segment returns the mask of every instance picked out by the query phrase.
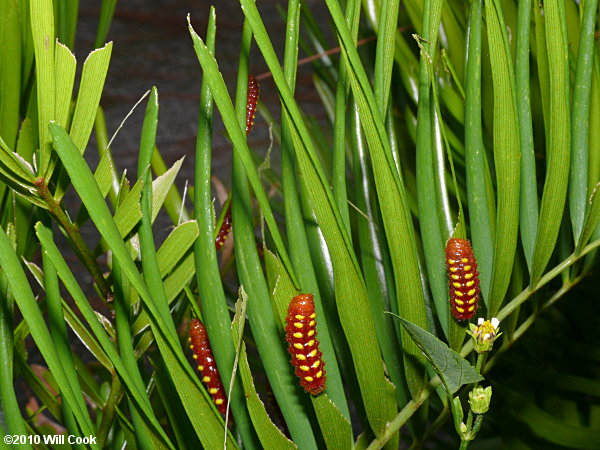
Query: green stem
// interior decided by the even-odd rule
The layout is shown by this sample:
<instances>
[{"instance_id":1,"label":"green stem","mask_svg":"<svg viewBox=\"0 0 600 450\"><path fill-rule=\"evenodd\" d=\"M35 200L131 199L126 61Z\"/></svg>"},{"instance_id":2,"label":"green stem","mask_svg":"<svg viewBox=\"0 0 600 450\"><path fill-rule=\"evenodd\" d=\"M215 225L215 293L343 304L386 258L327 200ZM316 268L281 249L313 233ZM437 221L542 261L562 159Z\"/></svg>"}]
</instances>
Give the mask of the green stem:
<instances>
[{"instance_id":1,"label":"green stem","mask_svg":"<svg viewBox=\"0 0 600 450\"><path fill-rule=\"evenodd\" d=\"M46 183L44 178L40 177L34 181L38 193L48 207L49 211L56 219L62 227L67 235L69 242L77 254L92 276L97 285L102 296L108 303L112 302L113 296L110 286L104 277L101 270L84 240L78 228L69 218L56 200L51 194Z\"/></svg>"},{"instance_id":2,"label":"green stem","mask_svg":"<svg viewBox=\"0 0 600 450\"><path fill-rule=\"evenodd\" d=\"M366 450L373 450L382 448L395 434L419 408L432 392L440 385L441 381L439 377L435 376L421 392L416 399L409 401L393 420L389 422L383 434L379 437L373 440Z\"/></svg>"}]
</instances>

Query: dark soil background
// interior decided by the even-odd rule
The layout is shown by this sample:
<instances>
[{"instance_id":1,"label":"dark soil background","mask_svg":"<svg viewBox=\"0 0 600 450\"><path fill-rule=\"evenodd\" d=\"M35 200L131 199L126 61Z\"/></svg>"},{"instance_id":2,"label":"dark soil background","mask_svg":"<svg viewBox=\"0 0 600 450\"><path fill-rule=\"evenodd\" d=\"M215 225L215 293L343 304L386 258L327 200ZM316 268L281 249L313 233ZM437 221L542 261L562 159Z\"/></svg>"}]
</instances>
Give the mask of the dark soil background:
<instances>
[{"instance_id":1,"label":"dark soil background","mask_svg":"<svg viewBox=\"0 0 600 450\"><path fill-rule=\"evenodd\" d=\"M217 20L217 59L231 93L235 90L240 40L244 18L238 2L234 0L207 1L177 0L127 0L118 2L108 39L114 44L111 63L101 104L105 110L109 135L113 134L123 119L143 94L153 86L158 88L160 109L157 144L168 166L185 155L186 159L177 181L178 187L193 179L193 157L195 145L201 72L187 27L187 13L191 14L193 27L202 38L205 34L210 6L215 4ZM146 103L142 102L137 108L113 142L112 151L119 169L127 169L130 174L135 174L139 139ZM93 48L99 13L99 2L83 1L80 5L80 21L77 33L76 54L80 63ZM219 119L215 120L213 162L214 173L229 185L231 148ZM305 111L321 119L326 116L313 85L310 64L299 69L297 98L301 98ZM279 56L283 53L285 22L276 8L277 3L285 7L285 3L267 0L257 2ZM269 133L262 119L258 116L254 129L249 139L252 146L259 152L269 147ZM278 98L271 78L261 81L261 100L279 117ZM317 0L308 0L307 4L320 22L326 26L329 19L324 3ZM250 72L257 75L268 71L258 50L253 46ZM97 153L91 147L87 153Z\"/></svg>"}]
</instances>

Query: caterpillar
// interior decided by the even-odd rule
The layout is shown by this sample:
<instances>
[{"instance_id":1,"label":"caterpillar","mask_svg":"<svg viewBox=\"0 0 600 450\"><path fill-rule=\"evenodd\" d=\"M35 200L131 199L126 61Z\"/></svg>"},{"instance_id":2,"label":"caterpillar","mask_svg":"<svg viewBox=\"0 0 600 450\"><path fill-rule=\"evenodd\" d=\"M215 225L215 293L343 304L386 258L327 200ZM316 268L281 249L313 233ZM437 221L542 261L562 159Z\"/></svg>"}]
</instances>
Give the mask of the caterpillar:
<instances>
[{"instance_id":1,"label":"caterpillar","mask_svg":"<svg viewBox=\"0 0 600 450\"><path fill-rule=\"evenodd\" d=\"M215 240L215 246L216 250L220 250L223 246L225 242L232 230L232 222L231 207L229 207L226 213L219 231Z\"/></svg>"},{"instance_id":2,"label":"caterpillar","mask_svg":"<svg viewBox=\"0 0 600 450\"><path fill-rule=\"evenodd\" d=\"M197 319L193 319L190 323L190 335L189 340L190 344L190 348L193 352L193 358L198 362L197 369L202 373L202 382L206 385L207 389L220 413L226 415L226 398L225 393L213 355L206 330L203 324Z\"/></svg>"},{"instance_id":3,"label":"caterpillar","mask_svg":"<svg viewBox=\"0 0 600 450\"><path fill-rule=\"evenodd\" d=\"M250 133L254 122L256 107L257 102L259 98L259 86L258 81L253 75L249 75L248 78L247 99L246 112L246 136Z\"/></svg>"},{"instance_id":4,"label":"caterpillar","mask_svg":"<svg viewBox=\"0 0 600 450\"><path fill-rule=\"evenodd\" d=\"M316 337L316 328L314 298L313 294L300 294L292 299L289 305L286 320L286 339L289 345L288 350L291 356L291 363L296 369L295 373L300 379L300 384L306 392L316 396L326 388L326 374L318 341Z\"/></svg>"},{"instance_id":5,"label":"caterpillar","mask_svg":"<svg viewBox=\"0 0 600 450\"><path fill-rule=\"evenodd\" d=\"M449 281L449 287L451 310L453 317L458 320L467 320L473 317L477 311L480 289L479 274L477 270L477 263L469 241L457 238L450 238L447 243L445 252L447 269Z\"/></svg>"}]
</instances>

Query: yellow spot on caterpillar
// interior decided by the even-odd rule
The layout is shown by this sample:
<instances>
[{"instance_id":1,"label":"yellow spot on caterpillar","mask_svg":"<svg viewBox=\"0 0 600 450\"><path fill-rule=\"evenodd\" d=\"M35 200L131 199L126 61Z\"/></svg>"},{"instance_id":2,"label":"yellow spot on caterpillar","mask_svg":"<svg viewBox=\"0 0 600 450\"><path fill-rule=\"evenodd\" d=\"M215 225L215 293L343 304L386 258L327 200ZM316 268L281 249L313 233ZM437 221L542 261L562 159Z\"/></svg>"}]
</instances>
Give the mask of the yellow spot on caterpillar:
<instances>
[{"instance_id":1,"label":"yellow spot on caterpillar","mask_svg":"<svg viewBox=\"0 0 600 450\"><path fill-rule=\"evenodd\" d=\"M314 319L316 317L316 313L312 313L309 317L310 319Z\"/></svg>"},{"instance_id":2,"label":"yellow spot on caterpillar","mask_svg":"<svg viewBox=\"0 0 600 450\"><path fill-rule=\"evenodd\" d=\"M310 325L311 327L315 325L315 321L313 320L312 319L309 323L309 327Z\"/></svg>"},{"instance_id":3,"label":"yellow spot on caterpillar","mask_svg":"<svg viewBox=\"0 0 600 450\"><path fill-rule=\"evenodd\" d=\"M470 296L471 296L475 295L476 291L476 289L472 289L466 293Z\"/></svg>"},{"instance_id":4,"label":"yellow spot on caterpillar","mask_svg":"<svg viewBox=\"0 0 600 450\"><path fill-rule=\"evenodd\" d=\"M470 287L476 282L473 280L469 281L466 284L467 287Z\"/></svg>"},{"instance_id":5,"label":"yellow spot on caterpillar","mask_svg":"<svg viewBox=\"0 0 600 450\"><path fill-rule=\"evenodd\" d=\"M315 344L315 340L313 339L312 339L307 343L307 347L308 345L309 347L314 345Z\"/></svg>"},{"instance_id":6,"label":"yellow spot on caterpillar","mask_svg":"<svg viewBox=\"0 0 600 450\"><path fill-rule=\"evenodd\" d=\"M314 358L317 353L317 351L315 348L313 351L309 352L308 356L312 358L313 356Z\"/></svg>"},{"instance_id":7,"label":"yellow spot on caterpillar","mask_svg":"<svg viewBox=\"0 0 600 450\"><path fill-rule=\"evenodd\" d=\"M459 305L463 305L465 303L461 300L457 299L455 299L455 303Z\"/></svg>"},{"instance_id":8,"label":"yellow spot on caterpillar","mask_svg":"<svg viewBox=\"0 0 600 450\"><path fill-rule=\"evenodd\" d=\"M310 376L307 376L303 378L308 382L310 382L314 381L314 378Z\"/></svg>"},{"instance_id":9,"label":"yellow spot on caterpillar","mask_svg":"<svg viewBox=\"0 0 600 450\"><path fill-rule=\"evenodd\" d=\"M475 305L474 305L468 308L469 313L470 312L474 311L475 307Z\"/></svg>"},{"instance_id":10,"label":"yellow spot on caterpillar","mask_svg":"<svg viewBox=\"0 0 600 450\"><path fill-rule=\"evenodd\" d=\"M475 299L476 300L474 297L472 298L466 303L471 304L475 303Z\"/></svg>"},{"instance_id":11,"label":"yellow spot on caterpillar","mask_svg":"<svg viewBox=\"0 0 600 450\"><path fill-rule=\"evenodd\" d=\"M217 393L218 393L218 389L216 388L210 388L209 391L209 393L213 395Z\"/></svg>"},{"instance_id":12,"label":"yellow spot on caterpillar","mask_svg":"<svg viewBox=\"0 0 600 450\"><path fill-rule=\"evenodd\" d=\"M300 370L305 371L309 371L309 367L305 365L301 365L300 367L299 365Z\"/></svg>"},{"instance_id":13,"label":"yellow spot on caterpillar","mask_svg":"<svg viewBox=\"0 0 600 450\"><path fill-rule=\"evenodd\" d=\"M463 293L457 290L456 289L455 294L456 296L461 297L463 296Z\"/></svg>"},{"instance_id":14,"label":"yellow spot on caterpillar","mask_svg":"<svg viewBox=\"0 0 600 450\"><path fill-rule=\"evenodd\" d=\"M193 350L194 349L194 345L190 345L189 348Z\"/></svg>"},{"instance_id":15,"label":"yellow spot on caterpillar","mask_svg":"<svg viewBox=\"0 0 600 450\"><path fill-rule=\"evenodd\" d=\"M453 284L454 287L459 288L462 286L461 283L455 282Z\"/></svg>"},{"instance_id":16,"label":"yellow spot on caterpillar","mask_svg":"<svg viewBox=\"0 0 600 450\"><path fill-rule=\"evenodd\" d=\"M456 263L456 260L450 259L448 259L448 264L451 264L452 265Z\"/></svg>"},{"instance_id":17,"label":"yellow spot on caterpillar","mask_svg":"<svg viewBox=\"0 0 600 450\"><path fill-rule=\"evenodd\" d=\"M202 379L203 382L208 383L212 380L211 379L209 376L204 376Z\"/></svg>"},{"instance_id":18,"label":"yellow spot on caterpillar","mask_svg":"<svg viewBox=\"0 0 600 450\"><path fill-rule=\"evenodd\" d=\"M297 359L302 360L306 360L306 356L302 354L297 354L295 355Z\"/></svg>"},{"instance_id":19,"label":"yellow spot on caterpillar","mask_svg":"<svg viewBox=\"0 0 600 450\"><path fill-rule=\"evenodd\" d=\"M465 265L463 268L463 269L465 272L469 272L472 268L472 266L470 265Z\"/></svg>"},{"instance_id":20,"label":"yellow spot on caterpillar","mask_svg":"<svg viewBox=\"0 0 600 450\"><path fill-rule=\"evenodd\" d=\"M295 322L297 323L294 323L294 325L296 328L301 329L303 326L303 324L299 322Z\"/></svg>"},{"instance_id":21,"label":"yellow spot on caterpillar","mask_svg":"<svg viewBox=\"0 0 600 450\"><path fill-rule=\"evenodd\" d=\"M321 378L323 374L323 373L324 372L320 371L315 375L317 378Z\"/></svg>"},{"instance_id":22,"label":"yellow spot on caterpillar","mask_svg":"<svg viewBox=\"0 0 600 450\"><path fill-rule=\"evenodd\" d=\"M460 276L459 275L454 274L450 276L452 277L451 278L454 280L459 280L460 278Z\"/></svg>"},{"instance_id":23,"label":"yellow spot on caterpillar","mask_svg":"<svg viewBox=\"0 0 600 450\"><path fill-rule=\"evenodd\" d=\"M191 340L191 337L188 337L188 342L191 342L192 338Z\"/></svg>"},{"instance_id":24,"label":"yellow spot on caterpillar","mask_svg":"<svg viewBox=\"0 0 600 450\"><path fill-rule=\"evenodd\" d=\"M215 399L214 401L216 405L220 405L224 403L224 400L222 399Z\"/></svg>"},{"instance_id":25,"label":"yellow spot on caterpillar","mask_svg":"<svg viewBox=\"0 0 600 450\"><path fill-rule=\"evenodd\" d=\"M320 366L321 362L322 361L318 360L314 362L312 366L312 368L318 368Z\"/></svg>"},{"instance_id":26,"label":"yellow spot on caterpillar","mask_svg":"<svg viewBox=\"0 0 600 450\"><path fill-rule=\"evenodd\" d=\"M465 310L463 308L457 307L456 306L456 310L460 313L464 313Z\"/></svg>"},{"instance_id":27,"label":"yellow spot on caterpillar","mask_svg":"<svg viewBox=\"0 0 600 450\"><path fill-rule=\"evenodd\" d=\"M202 365L198 365L197 368L201 373L204 369L204 366Z\"/></svg>"},{"instance_id":28,"label":"yellow spot on caterpillar","mask_svg":"<svg viewBox=\"0 0 600 450\"><path fill-rule=\"evenodd\" d=\"M303 337L303 334L299 332L295 332L294 334L293 332L293 337L297 338L299 339Z\"/></svg>"},{"instance_id":29,"label":"yellow spot on caterpillar","mask_svg":"<svg viewBox=\"0 0 600 450\"><path fill-rule=\"evenodd\" d=\"M298 320L302 320L306 317L303 315L297 315L294 317Z\"/></svg>"},{"instance_id":30,"label":"yellow spot on caterpillar","mask_svg":"<svg viewBox=\"0 0 600 450\"><path fill-rule=\"evenodd\" d=\"M467 273L469 274L465 274L465 276L464 276L466 280L473 278L473 273Z\"/></svg>"},{"instance_id":31,"label":"yellow spot on caterpillar","mask_svg":"<svg viewBox=\"0 0 600 450\"><path fill-rule=\"evenodd\" d=\"M458 270L458 268L456 267L451 267L448 269L452 272L457 272Z\"/></svg>"},{"instance_id":32,"label":"yellow spot on caterpillar","mask_svg":"<svg viewBox=\"0 0 600 450\"><path fill-rule=\"evenodd\" d=\"M297 349L301 349L299 350L303 349L303 345L299 343L294 343L294 347Z\"/></svg>"},{"instance_id":33,"label":"yellow spot on caterpillar","mask_svg":"<svg viewBox=\"0 0 600 450\"><path fill-rule=\"evenodd\" d=\"M462 258L461 261L462 263L466 263L469 262L468 258Z\"/></svg>"},{"instance_id":34,"label":"yellow spot on caterpillar","mask_svg":"<svg viewBox=\"0 0 600 450\"><path fill-rule=\"evenodd\" d=\"M199 357L195 354L191 357L193 357L193 359L197 359Z\"/></svg>"},{"instance_id":35,"label":"yellow spot on caterpillar","mask_svg":"<svg viewBox=\"0 0 600 450\"><path fill-rule=\"evenodd\" d=\"M308 337L311 337L315 334L315 330L310 330L307 334Z\"/></svg>"}]
</instances>

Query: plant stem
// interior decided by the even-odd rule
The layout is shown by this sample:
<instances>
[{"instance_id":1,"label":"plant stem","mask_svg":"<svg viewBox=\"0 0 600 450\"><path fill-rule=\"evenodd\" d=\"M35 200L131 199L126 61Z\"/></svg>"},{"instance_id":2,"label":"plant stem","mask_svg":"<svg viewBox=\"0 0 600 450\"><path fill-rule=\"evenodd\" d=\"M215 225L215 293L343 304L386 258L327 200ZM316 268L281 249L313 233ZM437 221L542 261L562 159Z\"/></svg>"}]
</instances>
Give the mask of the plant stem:
<instances>
[{"instance_id":1,"label":"plant stem","mask_svg":"<svg viewBox=\"0 0 600 450\"><path fill-rule=\"evenodd\" d=\"M414 400L409 401L406 405L391 422L389 422L384 432L380 437L373 440L367 448L369 450L380 449L389 441L400 428L418 409L429 396L441 383L439 376L435 376L421 392L418 397Z\"/></svg>"},{"instance_id":2,"label":"plant stem","mask_svg":"<svg viewBox=\"0 0 600 450\"><path fill-rule=\"evenodd\" d=\"M73 223L50 192L44 178L40 177L35 180L34 184L36 185L37 191L48 207L50 213L54 216L65 232L71 245L92 276L96 283L103 298L108 302L112 302L113 295L110 287L92 254L82 237L78 227Z\"/></svg>"}]
</instances>

